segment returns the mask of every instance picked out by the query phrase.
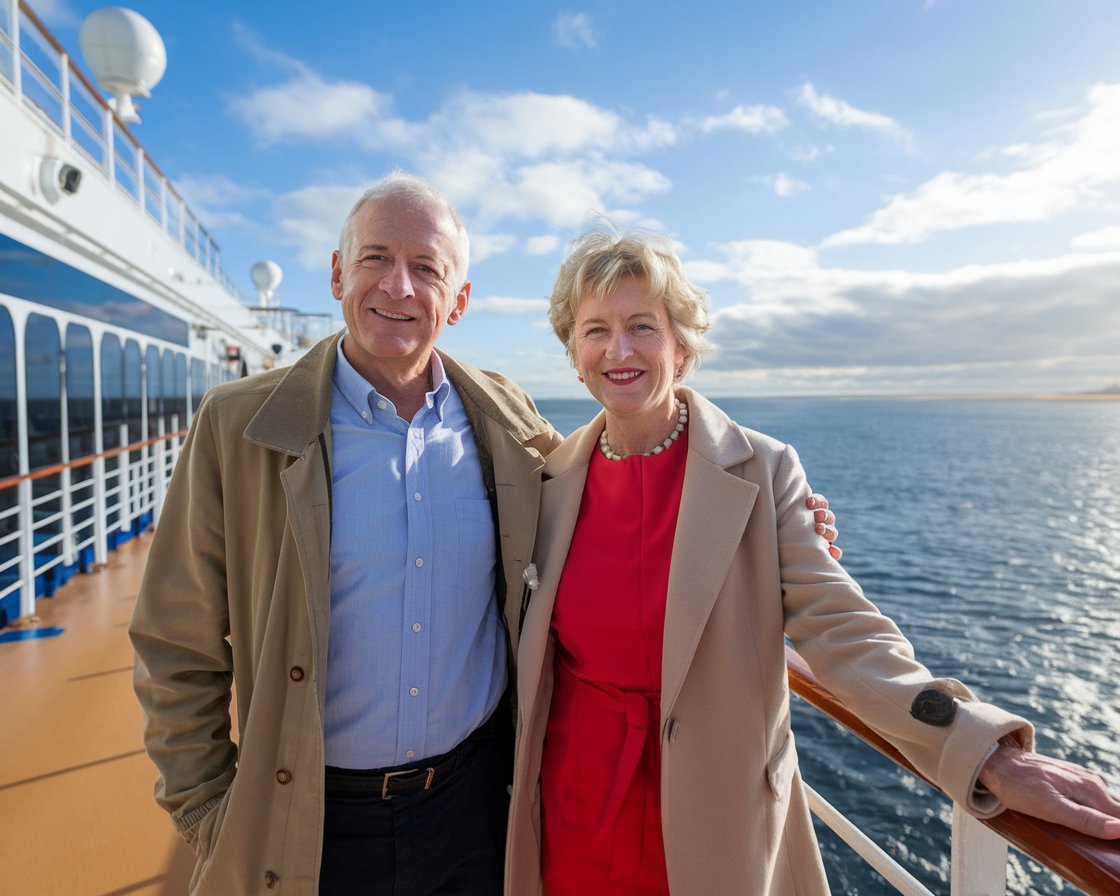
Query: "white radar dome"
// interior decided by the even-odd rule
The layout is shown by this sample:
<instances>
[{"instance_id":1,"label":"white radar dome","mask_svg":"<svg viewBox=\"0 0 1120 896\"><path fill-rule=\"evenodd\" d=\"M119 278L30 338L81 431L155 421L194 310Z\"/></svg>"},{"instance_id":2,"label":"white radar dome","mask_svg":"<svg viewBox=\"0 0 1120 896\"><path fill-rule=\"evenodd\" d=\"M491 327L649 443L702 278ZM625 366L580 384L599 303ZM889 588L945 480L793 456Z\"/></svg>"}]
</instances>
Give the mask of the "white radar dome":
<instances>
[{"instance_id":1,"label":"white radar dome","mask_svg":"<svg viewBox=\"0 0 1120 896\"><path fill-rule=\"evenodd\" d=\"M251 278L258 291L261 307L267 307L282 279L283 273L281 267L272 260L264 260L253 265L250 271Z\"/></svg>"},{"instance_id":2,"label":"white radar dome","mask_svg":"<svg viewBox=\"0 0 1120 896\"><path fill-rule=\"evenodd\" d=\"M79 36L81 50L100 87L114 97L109 103L122 121L140 122L132 99L133 95L149 98L151 89L159 82L166 70L166 49L161 37L152 24L137 12L119 7L106 7L94 11L82 23Z\"/></svg>"}]
</instances>

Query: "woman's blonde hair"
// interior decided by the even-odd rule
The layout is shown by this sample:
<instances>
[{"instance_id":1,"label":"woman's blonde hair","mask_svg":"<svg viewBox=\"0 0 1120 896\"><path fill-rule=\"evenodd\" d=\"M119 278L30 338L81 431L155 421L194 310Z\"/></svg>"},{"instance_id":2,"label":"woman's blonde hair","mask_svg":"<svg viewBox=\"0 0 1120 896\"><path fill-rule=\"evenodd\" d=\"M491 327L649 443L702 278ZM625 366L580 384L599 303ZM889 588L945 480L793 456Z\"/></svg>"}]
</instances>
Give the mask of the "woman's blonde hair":
<instances>
[{"instance_id":1,"label":"woman's blonde hair","mask_svg":"<svg viewBox=\"0 0 1120 896\"><path fill-rule=\"evenodd\" d=\"M682 378L699 365L699 356L712 348L705 335L710 328L707 293L686 279L683 267L668 238L659 234L643 232L620 233L596 228L575 239L563 261L551 294L549 316L552 328L564 346L569 359L574 361L575 339L575 320L580 301L587 295L608 299L616 290L620 282L627 278L639 278L647 283L650 295L664 303L675 336L686 352L686 359L678 379Z\"/></svg>"}]
</instances>

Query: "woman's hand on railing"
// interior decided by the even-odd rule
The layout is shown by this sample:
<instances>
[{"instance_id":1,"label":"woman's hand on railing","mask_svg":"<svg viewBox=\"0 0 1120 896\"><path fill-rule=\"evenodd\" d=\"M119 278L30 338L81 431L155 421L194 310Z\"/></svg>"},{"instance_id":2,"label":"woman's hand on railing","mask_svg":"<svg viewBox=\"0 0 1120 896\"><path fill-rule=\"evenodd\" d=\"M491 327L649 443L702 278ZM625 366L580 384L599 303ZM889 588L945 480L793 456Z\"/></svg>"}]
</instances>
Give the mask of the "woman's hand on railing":
<instances>
[{"instance_id":1,"label":"woman's hand on railing","mask_svg":"<svg viewBox=\"0 0 1120 896\"><path fill-rule=\"evenodd\" d=\"M844 552L834 544L839 532L835 525L836 519L834 513L830 510L827 498L820 494L815 493L806 498L806 506L814 512L815 529L817 533L828 541L828 550L833 559L839 560Z\"/></svg>"},{"instance_id":2,"label":"woman's hand on railing","mask_svg":"<svg viewBox=\"0 0 1120 896\"><path fill-rule=\"evenodd\" d=\"M1002 743L981 769L979 776L980 783L994 794L1007 808L1102 839L1120 839L1120 796L1110 790L1107 780L1097 772L1069 762L1024 750Z\"/></svg>"}]
</instances>

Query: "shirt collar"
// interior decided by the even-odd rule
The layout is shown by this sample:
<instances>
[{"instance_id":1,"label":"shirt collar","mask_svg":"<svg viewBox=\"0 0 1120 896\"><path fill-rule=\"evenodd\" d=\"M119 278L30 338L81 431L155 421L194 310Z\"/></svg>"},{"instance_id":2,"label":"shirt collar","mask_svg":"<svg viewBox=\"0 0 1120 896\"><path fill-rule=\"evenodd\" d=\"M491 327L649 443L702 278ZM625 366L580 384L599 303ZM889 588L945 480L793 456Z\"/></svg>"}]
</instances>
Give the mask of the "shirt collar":
<instances>
[{"instance_id":1,"label":"shirt collar","mask_svg":"<svg viewBox=\"0 0 1120 896\"><path fill-rule=\"evenodd\" d=\"M367 413L375 408L379 398L391 403L353 367L346 357L342 348L345 338L345 334L339 343L334 374L334 382L343 396L359 415L364 417ZM443 420L445 406L451 387L439 354L433 351L431 357L432 390L427 395L426 406L434 408L440 420Z\"/></svg>"}]
</instances>

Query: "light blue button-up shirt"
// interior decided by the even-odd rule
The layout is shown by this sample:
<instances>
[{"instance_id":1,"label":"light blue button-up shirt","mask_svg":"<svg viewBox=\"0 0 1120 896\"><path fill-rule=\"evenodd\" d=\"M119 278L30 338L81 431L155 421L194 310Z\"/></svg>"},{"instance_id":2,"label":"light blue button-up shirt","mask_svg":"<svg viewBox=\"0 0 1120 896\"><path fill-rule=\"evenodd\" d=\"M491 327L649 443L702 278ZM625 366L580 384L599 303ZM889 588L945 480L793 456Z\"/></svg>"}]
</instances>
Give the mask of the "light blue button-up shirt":
<instances>
[{"instance_id":1,"label":"light blue button-up shirt","mask_svg":"<svg viewBox=\"0 0 1120 896\"><path fill-rule=\"evenodd\" d=\"M331 598L325 719L326 765L365 770L406 764L449 751L482 723L496 707L506 684L506 642L495 599L496 547L491 507L485 492L476 444L463 405L434 352L432 360L433 389L411 423L398 417L393 403L378 393L346 360L340 345L335 370L331 412L333 512L331 554Z\"/></svg>"}]
</instances>

